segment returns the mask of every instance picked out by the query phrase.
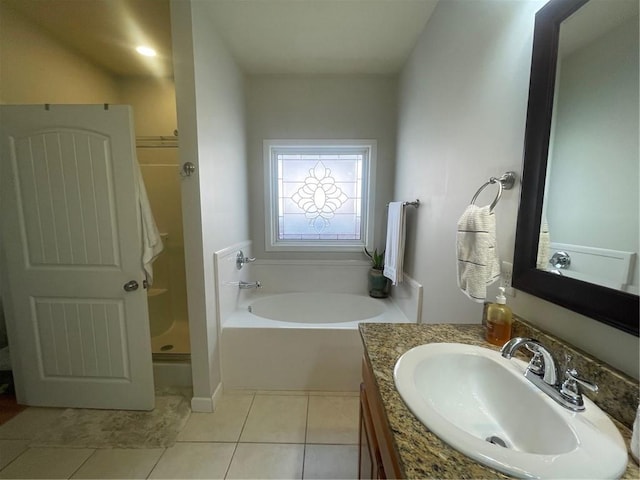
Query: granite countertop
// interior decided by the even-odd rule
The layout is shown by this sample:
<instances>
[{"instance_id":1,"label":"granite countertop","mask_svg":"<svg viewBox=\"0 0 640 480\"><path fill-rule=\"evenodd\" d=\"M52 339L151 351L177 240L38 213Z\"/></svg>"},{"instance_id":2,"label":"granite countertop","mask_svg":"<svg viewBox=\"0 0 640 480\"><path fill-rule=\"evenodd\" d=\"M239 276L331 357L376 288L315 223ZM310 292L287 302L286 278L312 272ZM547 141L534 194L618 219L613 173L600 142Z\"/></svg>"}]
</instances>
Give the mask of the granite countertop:
<instances>
[{"instance_id":1,"label":"granite countertop","mask_svg":"<svg viewBox=\"0 0 640 480\"><path fill-rule=\"evenodd\" d=\"M511 478L501 473L480 464L447 445L418 421L405 405L395 387L393 376L393 369L398 358L409 349L427 343L444 342L461 343L481 346L497 350L498 348L486 342L483 337L483 329L481 325L437 324L429 325L403 324L361 323L359 328L365 349L365 355L373 374L379 392L387 423L391 432L395 450L405 478L472 478L476 479L493 478ZM628 466L623 479L640 479L640 469L630 456ZM612 419L629 445L631 431L621 423Z\"/></svg>"}]
</instances>

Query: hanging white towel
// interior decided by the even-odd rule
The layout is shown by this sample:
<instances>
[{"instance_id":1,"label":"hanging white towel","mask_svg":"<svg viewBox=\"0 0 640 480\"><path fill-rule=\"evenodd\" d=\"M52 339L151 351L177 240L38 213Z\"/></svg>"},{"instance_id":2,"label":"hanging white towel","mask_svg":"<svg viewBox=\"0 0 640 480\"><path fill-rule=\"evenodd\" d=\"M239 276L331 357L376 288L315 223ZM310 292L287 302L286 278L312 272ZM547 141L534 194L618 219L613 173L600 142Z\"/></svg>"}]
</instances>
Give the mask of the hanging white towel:
<instances>
[{"instance_id":1,"label":"hanging white towel","mask_svg":"<svg viewBox=\"0 0 640 480\"><path fill-rule=\"evenodd\" d=\"M383 275L391 280L393 285L396 285L403 282L403 265L405 241L405 210L402 202L390 202L388 208L388 215L387 234Z\"/></svg>"},{"instance_id":2,"label":"hanging white towel","mask_svg":"<svg viewBox=\"0 0 640 480\"><path fill-rule=\"evenodd\" d=\"M457 260L458 285L469 298L480 303L486 299L486 287L496 281L500 276L500 268L496 242L496 227L495 216L488 206L480 207L473 205L469 205L458 221L457 236Z\"/></svg>"},{"instance_id":3,"label":"hanging white towel","mask_svg":"<svg viewBox=\"0 0 640 480\"><path fill-rule=\"evenodd\" d=\"M545 271L549 269L549 264L551 245L550 235L548 225L545 216L543 215L540 229L537 256L536 267L541 270L545 270Z\"/></svg>"},{"instance_id":4,"label":"hanging white towel","mask_svg":"<svg viewBox=\"0 0 640 480\"><path fill-rule=\"evenodd\" d=\"M148 286L151 286L153 282L153 271L152 264L156 257L162 252L164 247L152 213L145 186L139 166L136 161L135 173L137 177L136 181L138 206L140 211L141 223L142 249L142 257L141 261L145 274Z\"/></svg>"}]
</instances>

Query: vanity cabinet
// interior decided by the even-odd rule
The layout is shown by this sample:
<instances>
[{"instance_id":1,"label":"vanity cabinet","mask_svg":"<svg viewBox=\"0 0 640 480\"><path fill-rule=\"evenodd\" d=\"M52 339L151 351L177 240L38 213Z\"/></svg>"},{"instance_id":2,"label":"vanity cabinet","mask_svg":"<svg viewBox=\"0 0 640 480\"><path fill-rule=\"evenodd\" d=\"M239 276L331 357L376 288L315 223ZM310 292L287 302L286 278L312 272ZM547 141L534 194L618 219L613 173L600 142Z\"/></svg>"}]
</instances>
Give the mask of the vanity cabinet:
<instances>
[{"instance_id":1,"label":"vanity cabinet","mask_svg":"<svg viewBox=\"0 0 640 480\"><path fill-rule=\"evenodd\" d=\"M360 386L360 426L359 449L359 479L375 479L398 478L403 477L399 462L393 447L391 432L388 426L382 405L372 372L365 358L363 358L362 367L362 382Z\"/></svg>"},{"instance_id":2,"label":"vanity cabinet","mask_svg":"<svg viewBox=\"0 0 640 480\"><path fill-rule=\"evenodd\" d=\"M382 479L386 478L380 455L379 448L373 428L372 421L365 389L363 382L360 386L360 416L359 439L359 462L358 479Z\"/></svg>"}]
</instances>

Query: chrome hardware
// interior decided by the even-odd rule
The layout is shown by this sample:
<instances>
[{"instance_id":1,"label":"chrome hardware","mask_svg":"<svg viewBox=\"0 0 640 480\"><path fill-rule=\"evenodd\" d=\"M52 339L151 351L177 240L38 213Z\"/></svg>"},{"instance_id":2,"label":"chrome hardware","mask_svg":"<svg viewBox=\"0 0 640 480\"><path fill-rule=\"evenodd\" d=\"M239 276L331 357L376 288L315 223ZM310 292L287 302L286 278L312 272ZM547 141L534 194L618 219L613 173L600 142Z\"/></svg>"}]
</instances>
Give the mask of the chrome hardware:
<instances>
[{"instance_id":1,"label":"chrome hardware","mask_svg":"<svg viewBox=\"0 0 640 480\"><path fill-rule=\"evenodd\" d=\"M196 168L195 164L191 162L185 162L182 166L182 168L179 174L183 177L189 177L195 172Z\"/></svg>"},{"instance_id":2,"label":"chrome hardware","mask_svg":"<svg viewBox=\"0 0 640 480\"><path fill-rule=\"evenodd\" d=\"M489 185L497 183L498 187L498 192L494 200L490 206L490 211L492 211L499 201L501 197L504 190L508 190L512 189L515 183L516 179L516 173L512 171L508 171L498 178L492 177L477 190L470 203L475 205L475 202L480 193Z\"/></svg>"},{"instance_id":3,"label":"chrome hardware","mask_svg":"<svg viewBox=\"0 0 640 480\"><path fill-rule=\"evenodd\" d=\"M139 286L138 282L134 280L129 280L131 281L126 282L123 287L126 292L129 292L137 290L139 287Z\"/></svg>"},{"instance_id":4,"label":"chrome hardware","mask_svg":"<svg viewBox=\"0 0 640 480\"><path fill-rule=\"evenodd\" d=\"M246 263L251 263L255 261L256 259L257 258L253 258L245 257L243 251L241 250L237 252L236 261L236 267L239 271Z\"/></svg>"},{"instance_id":5,"label":"chrome hardware","mask_svg":"<svg viewBox=\"0 0 640 480\"><path fill-rule=\"evenodd\" d=\"M240 289L248 289L261 288L261 284L260 281L250 282L240 281L238 285Z\"/></svg>"},{"instance_id":6,"label":"chrome hardware","mask_svg":"<svg viewBox=\"0 0 640 480\"><path fill-rule=\"evenodd\" d=\"M501 353L504 358L510 359L520 347L525 346L530 351L534 353L534 356L526 370L538 375L542 375L544 382L550 385L554 385L557 381L557 371L554 360L550 352L537 340L528 338L516 337L507 342L502 348Z\"/></svg>"},{"instance_id":7,"label":"chrome hardware","mask_svg":"<svg viewBox=\"0 0 640 480\"><path fill-rule=\"evenodd\" d=\"M420 200L418 199L414 200L416 201L406 201L402 202L402 206L412 206L416 208L419 208L420 204ZM385 206L387 207L390 205L388 204Z\"/></svg>"},{"instance_id":8,"label":"chrome hardware","mask_svg":"<svg viewBox=\"0 0 640 480\"><path fill-rule=\"evenodd\" d=\"M598 392L598 387L597 385L578 376L578 372L574 369L569 369L565 371L566 378L560 388L560 393L572 402L584 408L583 403L581 387L586 389L594 393Z\"/></svg>"},{"instance_id":9,"label":"chrome hardware","mask_svg":"<svg viewBox=\"0 0 640 480\"><path fill-rule=\"evenodd\" d=\"M534 354L528 366L528 369L537 375L544 376L545 363L541 352L537 351L533 351L532 349L528 348Z\"/></svg>"},{"instance_id":10,"label":"chrome hardware","mask_svg":"<svg viewBox=\"0 0 640 480\"><path fill-rule=\"evenodd\" d=\"M512 189L515 184L516 180L516 173L513 171L507 171L498 179L503 186L504 189L508 190Z\"/></svg>"},{"instance_id":11,"label":"chrome hardware","mask_svg":"<svg viewBox=\"0 0 640 480\"><path fill-rule=\"evenodd\" d=\"M566 269L570 266L571 262L570 255L566 252L562 251L558 251L554 253L549 261L549 264L558 269Z\"/></svg>"},{"instance_id":12,"label":"chrome hardware","mask_svg":"<svg viewBox=\"0 0 640 480\"><path fill-rule=\"evenodd\" d=\"M546 394L559 404L573 411L581 411L585 409L580 386L594 392L598 391L597 385L579 377L574 369L566 369L564 381L559 381L555 362L550 352L538 341L533 339L517 337L507 342L500 351L503 357L510 359L520 347L524 346L535 354L524 372L524 376Z\"/></svg>"}]
</instances>

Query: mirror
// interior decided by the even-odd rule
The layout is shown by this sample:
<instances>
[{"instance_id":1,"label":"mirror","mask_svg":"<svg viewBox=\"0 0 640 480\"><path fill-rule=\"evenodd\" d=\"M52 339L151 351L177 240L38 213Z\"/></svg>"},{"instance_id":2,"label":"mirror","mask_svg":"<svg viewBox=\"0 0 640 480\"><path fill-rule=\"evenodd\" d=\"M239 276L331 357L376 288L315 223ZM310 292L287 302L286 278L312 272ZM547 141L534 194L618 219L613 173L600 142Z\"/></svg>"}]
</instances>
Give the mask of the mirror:
<instances>
[{"instance_id":1,"label":"mirror","mask_svg":"<svg viewBox=\"0 0 640 480\"><path fill-rule=\"evenodd\" d=\"M615 289L638 294L637 250L640 240L638 181L639 172L638 115L638 1L591 0L560 24L555 87L546 175L541 234L538 249L538 268Z\"/></svg>"},{"instance_id":2,"label":"mirror","mask_svg":"<svg viewBox=\"0 0 640 480\"><path fill-rule=\"evenodd\" d=\"M638 258L639 240L638 157L638 0L552 0L536 14L526 131L522 192L516 235L513 282L514 287L638 336Z\"/></svg>"}]
</instances>

